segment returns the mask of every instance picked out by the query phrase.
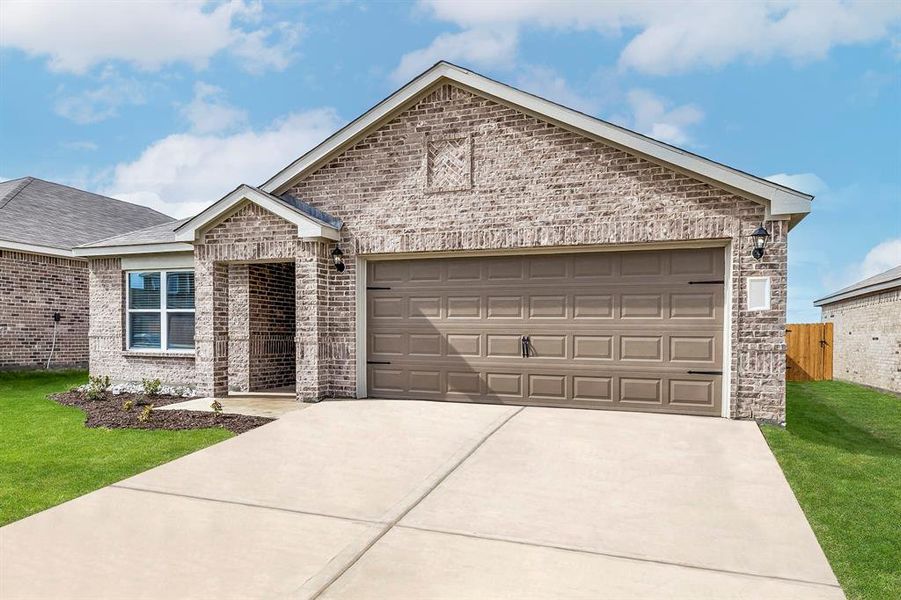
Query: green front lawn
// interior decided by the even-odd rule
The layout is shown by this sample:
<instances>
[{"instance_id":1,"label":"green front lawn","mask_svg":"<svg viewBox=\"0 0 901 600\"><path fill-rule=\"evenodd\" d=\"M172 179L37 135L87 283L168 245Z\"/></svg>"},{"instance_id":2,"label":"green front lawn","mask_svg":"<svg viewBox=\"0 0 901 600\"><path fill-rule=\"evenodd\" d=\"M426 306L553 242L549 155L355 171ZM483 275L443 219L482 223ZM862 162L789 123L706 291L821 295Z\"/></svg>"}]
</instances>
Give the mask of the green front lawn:
<instances>
[{"instance_id":1,"label":"green front lawn","mask_svg":"<svg viewBox=\"0 0 901 600\"><path fill-rule=\"evenodd\" d=\"M88 380L84 371L0 373L0 526L6 524L228 438L233 434L221 428L185 431L89 429L83 426L85 415L81 410L60 405L46 398L47 394L64 391Z\"/></svg>"},{"instance_id":2,"label":"green front lawn","mask_svg":"<svg viewBox=\"0 0 901 600\"><path fill-rule=\"evenodd\" d=\"M901 598L901 399L851 384L830 382L787 383L787 429L763 426L763 433L781 466L836 574L849 598Z\"/></svg>"}]
</instances>

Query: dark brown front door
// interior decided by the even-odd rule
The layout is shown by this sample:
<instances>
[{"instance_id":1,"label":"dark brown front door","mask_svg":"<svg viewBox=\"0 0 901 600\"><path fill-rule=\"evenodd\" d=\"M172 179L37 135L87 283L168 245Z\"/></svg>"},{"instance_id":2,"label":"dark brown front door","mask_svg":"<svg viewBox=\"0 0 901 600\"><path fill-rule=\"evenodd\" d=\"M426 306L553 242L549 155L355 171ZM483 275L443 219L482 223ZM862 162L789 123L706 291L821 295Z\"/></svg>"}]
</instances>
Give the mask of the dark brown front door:
<instances>
[{"instance_id":1,"label":"dark brown front door","mask_svg":"<svg viewBox=\"0 0 901 600\"><path fill-rule=\"evenodd\" d=\"M720 415L722 385L724 260L722 248L676 250L370 261L367 274L367 376L369 397L447 400Z\"/></svg>"}]
</instances>

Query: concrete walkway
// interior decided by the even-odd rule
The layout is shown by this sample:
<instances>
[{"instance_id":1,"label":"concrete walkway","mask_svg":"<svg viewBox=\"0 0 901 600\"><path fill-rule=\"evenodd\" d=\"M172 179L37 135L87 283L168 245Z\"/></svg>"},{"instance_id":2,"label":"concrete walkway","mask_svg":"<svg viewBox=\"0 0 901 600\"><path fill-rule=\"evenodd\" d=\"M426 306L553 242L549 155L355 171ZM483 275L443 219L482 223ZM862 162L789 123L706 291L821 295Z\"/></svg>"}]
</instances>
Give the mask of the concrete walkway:
<instances>
[{"instance_id":1,"label":"concrete walkway","mask_svg":"<svg viewBox=\"0 0 901 600\"><path fill-rule=\"evenodd\" d=\"M287 414L313 406L312 404L299 402L293 398L287 398L270 395L257 395L245 394L238 396L230 396L219 399L224 414L235 414L273 418L279 418ZM214 412L211 405L215 398L209 397L196 398L160 407L156 410L187 410L203 412Z\"/></svg>"},{"instance_id":2,"label":"concrete walkway","mask_svg":"<svg viewBox=\"0 0 901 600\"><path fill-rule=\"evenodd\" d=\"M726 598L843 598L834 576L775 461L755 424L708 418L404 401L323 402L230 440L0 529L0 598L546 598L653 597Z\"/></svg>"}]
</instances>

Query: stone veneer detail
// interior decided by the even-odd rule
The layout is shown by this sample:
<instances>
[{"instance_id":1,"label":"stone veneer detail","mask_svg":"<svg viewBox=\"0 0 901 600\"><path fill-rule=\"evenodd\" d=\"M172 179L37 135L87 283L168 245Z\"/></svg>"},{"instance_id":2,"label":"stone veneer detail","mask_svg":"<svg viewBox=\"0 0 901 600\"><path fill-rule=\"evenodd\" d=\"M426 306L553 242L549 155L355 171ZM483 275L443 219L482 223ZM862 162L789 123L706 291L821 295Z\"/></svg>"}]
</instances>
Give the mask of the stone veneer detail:
<instances>
[{"instance_id":1,"label":"stone veneer detail","mask_svg":"<svg viewBox=\"0 0 901 600\"><path fill-rule=\"evenodd\" d=\"M548 247L578 248L588 246L708 240L732 244L731 370L730 416L784 422L784 402L787 223L768 222L772 238L763 261L753 260L748 236L764 219L764 206L633 155L451 85L442 85L292 186L288 192L345 221L341 243L348 270L338 274L330 265L328 244L298 241L294 226L251 203L211 228L195 246L197 301L197 381L202 390L224 393L234 344L229 344L228 291L236 262L295 260L297 394L300 399L355 396L356 386L356 349L356 255L388 255L396 253L509 250ZM426 146L428 139L466 139L471 146L471 185L455 191L436 192L428 187ZM751 276L770 276L773 290L770 311L746 311L745 278Z\"/></svg>"},{"instance_id":2,"label":"stone veneer detail","mask_svg":"<svg viewBox=\"0 0 901 600\"><path fill-rule=\"evenodd\" d=\"M822 321L833 323L833 378L901 393L901 288L833 303L822 307Z\"/></svg>"},{"instance_id":3,"label":"stone veneer detail","mask_svg":"<svg viewBox=\"0 0 901 600\"><path fill-rule=\"evenodd\" d=\"M0 250L0 370L44 368L53 349L50 368L85 367L88 361L88 264L84 261L4 250ZM52 317L55 311L61 314L55 347L53 343L54 323Z\"/></svg>"}]
</instances>

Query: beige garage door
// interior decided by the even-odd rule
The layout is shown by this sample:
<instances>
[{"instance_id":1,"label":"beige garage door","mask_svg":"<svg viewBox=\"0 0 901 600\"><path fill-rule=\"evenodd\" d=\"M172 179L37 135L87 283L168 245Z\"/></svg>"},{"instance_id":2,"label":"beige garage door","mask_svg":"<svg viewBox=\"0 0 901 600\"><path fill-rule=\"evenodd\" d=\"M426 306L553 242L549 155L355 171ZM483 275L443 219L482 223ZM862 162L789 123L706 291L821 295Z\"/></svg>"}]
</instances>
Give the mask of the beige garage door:
<instances>
[{"instance_id":1,"label":"beige garage door","mask_svg":"<svg viewBox=\"0 0 901 600\"><path fill-rule=\"evenodd\" d=\"M724 253L722 249L679 250L453 258L369 262L367 277L367 381L369 397L428 399L720 415L723 330Z\"/></svg>"}]
</instances>

